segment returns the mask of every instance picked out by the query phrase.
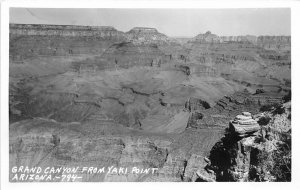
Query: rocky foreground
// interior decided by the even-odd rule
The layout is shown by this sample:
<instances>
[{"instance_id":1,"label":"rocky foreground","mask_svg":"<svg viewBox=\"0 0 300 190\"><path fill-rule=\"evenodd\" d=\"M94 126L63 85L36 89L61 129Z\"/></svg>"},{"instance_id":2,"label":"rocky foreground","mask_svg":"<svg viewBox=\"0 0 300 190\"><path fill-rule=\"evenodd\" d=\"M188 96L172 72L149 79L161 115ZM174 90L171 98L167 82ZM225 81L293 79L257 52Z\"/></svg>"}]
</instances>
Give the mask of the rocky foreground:
<instances>
[{"instance_id":1,"label":"rocky foreground","mask_svg":"<svg viewBox=\"0 0 300 190\"><path fill-rule=\"evenodd\" d=\"M188 129L179 135L161 135L129 130L111 125L101 125L96 122L83 125L75 122L71 123L62 123L47 119L38 118L15 123L10 126L10 167L22 166L35 167L39 166L44 168L52 166L58 167L98 167L151 168L157 168L156 173L136 174L118 174L99 173L83 175L82 181L291 181L291 106L288 102L269 107L264 111L252 116L248 111L241 116L237 116L234 120L230 121L225 131L211 128L193 129ZM57 176L63 175L57 172Z\"/></svg>"},{"instance_id":2,"label":"rocky foreground","mask_svg":"<svg viewBox=\"0 0 300 190\"><path fill-rule=\"evenodd\" d=\"M207 164L204 168L199 169L197 173L198 180L209 181L291 181L291 106L290 101L262 113L253 116L253 120L251 116L251 123L247 122L243 119L239 119L239 125L235 125L234 121L231 121L226 134L212 149L208 158L204 158Z\"/></svg>"},{"instance_id":3,"label":"rocky foreground","mask_svg":"<svg viewBox=\"0 0 300 190\"><path fill-rule=\"evenodd\" d=\"M99 168L101 173L84 173L78 181L290 181L290 104L286 103L290 98L291 83L290 36L248 36L222 37L208 32L189 39L173 39L152 28L136 27L125 33L108 26L102 27L40 25L26 25L10 24L10 127L10 168L25 166L46 168L81 167L79 173L88 168ZM101 172L101 168L117 167L119 172ZM125 173L126 168L130 170L139 168L139 172ZM62 172L54 172L53 176L62 177ZM12 172L10 180L15 182L14 177L16 173ZM283 159L278 161L278 153Z\"/></svg>"}]
</instances>

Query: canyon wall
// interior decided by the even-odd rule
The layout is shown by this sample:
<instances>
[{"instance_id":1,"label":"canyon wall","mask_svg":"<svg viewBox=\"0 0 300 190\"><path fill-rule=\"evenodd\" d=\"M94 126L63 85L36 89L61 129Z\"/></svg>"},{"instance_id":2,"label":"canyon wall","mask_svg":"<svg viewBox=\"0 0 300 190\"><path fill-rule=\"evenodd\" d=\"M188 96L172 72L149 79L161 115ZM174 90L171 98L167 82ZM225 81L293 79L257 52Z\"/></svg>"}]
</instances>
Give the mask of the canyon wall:
<instances>
[{"instance_id":1,"label":"canyon wall","mask_svg":"<svg viewBox=\"0 0 300 190\"><path fill-rule=\"evenodd\" d=\"M141 27L134 27L134 28L127 32L126 34L130 40L134 41L136 43L153 43L161 45L166 45L172 42L172 41L169 37L164 34L158 32L157 29L153 28Z\"/></svg>"},{"instance_id":2,"label":"canyon wall","mask_svg":"<svg viewBox=\"0 0 300 190\"><path fill-rule=\"evenodd\" d=\"M10 56L12 60L20 60L32 57L41 56L68 56L84 54L94 54L101 55L107 48L116 43L129 42L129 41L135 44L155 44L159 45L166 55L170 55L171 58L173 54L180 58L178 51L183 51L179 41L173 38L173 39L159 32L154 28L136 27L125 33L117 30L113 27L109 26L86 26L64 25L51 25L17 24L10 24ZM188 41L188 43L197 44L223 44L234 43L243 44L247 48L259 47L267 50L286 51L290 51L291 36L287 36L231 36L219 36L208 31L204 34L200 34ZM170 49L175 50L170 54Z\"/></svg>"},{"instance_id":3,"label":"canyon wall","mask_svg":"<svg viewBox=\"0 0 300 190\"><path fill-rule=\"evenodd\" d=\"M75 37L84 36L97 36L98 38L109 39L115 38L118 39L125 39L125 35L123 32L117 31L114 27L110 26L87 26L65 25L48 25L36 24L38 25L30 24L10 24L10 34L13 35L34 35L38 36L40 35L45 36L43 35L54 36L71 36Z\"/></svg>"},{"instance_id":4,"label":"canyon wall","mask_svg":"<svg viewBox=\"0 0 300 190\"><path fill-rule=\"evenodd\" d=\"M279 50L290 50L291 40L291 36L266 36L268 35L260 36L249 35L229 36L219 36L215 34L213 34L209 31L205 32L207 33L197 35L197 36L193 38L188 42L193 43L204 43L202 44L209 43L235 43L248 44L252 44L266 49Z\"/></svg>"},{"instance_id":5,"label":"canyon wall","mask_svg":"<svg viewBox=\"0 0 300 190\"><path fill-rule=\"evenodd\" d=\"M110 26L81 26L59 25L39 25L17 24L10 24L10 56L11 60L23 60L29 58L40 56L60 56L89 55L100 55L108 49L113 45L126 42L132 42L134 45L141 46L153 44L162 45L169 45L172 41L165 35L158 32L155 28L136 27L126 33L117 30Z\"/></svg>"},{"instance_id":6,"label":"canyon wall","mask_svg":"<svg viewBox=\"0 0 300 190\"><path fill-rule=\"evenodd\" d=\"M254 171L251 180L260 180L260 176L256 176L260 167L251 157L256 157L256 152L249 152L257 143L252 141L250 149L240 138L221 138L230 120L243 111L249 111L256 117L261 107L265 109L274 104L282 104L282 98L290 86L290 80L280 81L290 77L290 41L284 37L268 37L262 38L250 36L220 37L210 32L199 35L189 42L181 44L152 28L137 27L125 33L109 27L37 25L20 25L10 24L10 79L9 83L10 105L10 166L69 166L73 165L84 166L137 166L142 168L155 167L160 169L155 175L86 175L81 181L221 181L225 179L231 181L249 178L236 176L236 172L245 173ZM263 133L271 132L280 136L275 125L280 125L280 117L288 117L289 110L277 118ZM264 140L271 141L270 136L263 134ZM270 112L263 118L274 117ZM218 157L222 159L227 165L220 163ZM273 89L273 94L267 89ZM248 137L242 137L248 142ZM222 152L223 148L228 152Z\"/></svg>"},{"instance_id":7,"label":"canyon wall","mask_svg":"<svg viewBox=\"0 0 300 190\"><path fill-rule=\"evenodd\" d=\"M114 43L123 41L127 39L124 33L116 30L115 28L108 26L101 26L97 27L87 26L41 25L10 24L10 56L11 60L23 60L29 58L41 56L70 56L86 54L102 54L108 47Z\"/></svg>"}]
</instances>

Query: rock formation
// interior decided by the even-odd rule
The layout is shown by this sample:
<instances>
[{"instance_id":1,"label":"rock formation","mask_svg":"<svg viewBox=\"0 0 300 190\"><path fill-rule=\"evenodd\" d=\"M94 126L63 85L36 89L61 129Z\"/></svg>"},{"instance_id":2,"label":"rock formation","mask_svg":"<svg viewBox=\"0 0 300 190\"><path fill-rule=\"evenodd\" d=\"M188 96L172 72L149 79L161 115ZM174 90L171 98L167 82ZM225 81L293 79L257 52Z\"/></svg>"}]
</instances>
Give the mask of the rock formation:
<instances>
[{"instance_id":1,"label":"rock formation","mask_svg":"<svg viewBox=\"0 0 300 190\"><path fill-rule=\"evenodd\" d=\"M266 174L263 161L256 158L258 154L264 154L264 148L272 144L274 138L278 142L289 137L289 108L278 106L291 97L290 62L289 37L262 37L246 36L224 37L207 32L189 40L185 39L179 43L153 28L136 27L126 33L118 31L112 27L35 25L26 25L10 24L10 79L9 83L10 107L10 167L23 165L36 166L98 166L157 167L158 171L153 175L85 175L81 181L235 181L240 180L261 181L265 178L270 179ZM231 119L230 129L223 139L224 131ZM278 166L271 166L275 169L279 171ZM275 154L271 147L270 153ZM283 180L277 176L276 180Z\"/></svg>"},{"instance_id":2,"label":"rock formation","mask_svg":"<svg viewBox=\"0 0 300 190\"><path fill-rule=\"evenodd\" d=\"M291 43L291 37L289 36L259 36L257 39L257 45L268 50L270 49L273 50L290 51Z\"/></svg>"},{"instance_id":3,"label":"rock formation","mask_svg":"<svg viewBox=\"0 0 300 190\"><path fill-rule=\"evenodd\" d=\"M88 36L111 40L114 39L123 40L126 38L124 33L116 30L114 27L110 26L87 26L65 25L44 25L38 24L34 25L26 24L10 24L10 35L19 35L32 36L30 35L37 36L66 36L79 37Z\"/></svg>"},{"instance_id":4,"label":"rock formation","mask_svg":"<svg viewBox=\"0 0 300 190\"><path fill-rule=\"evenodd\" d=\"M160 45L164 45L169 44L173 41L172 40L164 34L158 32L157 29L153 28L141 27L135 27L126 33L129 39L135 43L141 43L148 44L152 43Z\"/></svg>"},{"instance_id":5,"label":"rock formation","mask_svg":"<svg viewBox=\"0 0 300 190\"><path fill-rule=\"evenodd\" d=\"M280 112L274 110L270 112L266 112L254 116L256 120L261 120L267 117L271 119L267 122L263 123L254 130L250 130L257 133L246 134L242 132L243 136L229 129L233 127L231 121L228 132L213 148L208 159L206 158L208 163L204 168L200 168L198 177L206 181L277 181L290 181L291 157L290 153L291 123L289 116L290 114L290 103L288 102L277 108L283 110ZM238 116L239 123L243 119L251 115L248 113L244 113L243 116ZM252 121L253 124L257 125L256 121ZM281 171L286 173L282 175ZM278 157L280 154L281 158Z\"/></svg>"},{"instance_id":6,"label":"rock formation","mask_svg":"<svg viewBox=\"0 0 300 190\"><path fill-rule=\"evenodd\" d=\"M215 34L213 34L209 31L205 32L207 33L197 35L197 36L193 38L190 42L199 43L220 43L221 41L219 37L220 36L218 36Z\"/></svg>"},{"instance_id":7,"label":"rock formation","mask_svg":"<svg viewBox=\"0 0 300 190\"><path fill-rule=\"evenodd\" d=\"M241 137L246 136L250 134L252 134L256 132L260 129L260 127L257 122L253 119L252 118L251 113L247 112L243 112L243 114L241 115L237 115L234 120L231 121L229 126L229 130Z\"/></svg>"},{"instance_id":8,"label":"rock formation","mask_svg":"<svg viewBox=\"0 0 300 190\"><path fill-rule=\"evenodd\" d=\"M252 35L248 35L244 36L222 36L220 37L222 42L225 43L241 43L250 44L248 43L256 44L257 42L257 37Z\"/></svg>"},{"instance_id":9,"label":"rock formation","mask_svg":"<svg viewBox=\"0 0 300 190\"><path fill-rule=\"evenodd\" d=\"M32 25L10 24L10 58L14 60L23 60L29 58L41 56L73 56L85 54L101 54L107 47L116 42L121 42L127 39L124 33L119 31L112 27L100 26L101 27L83 26L77 26L45 25Z\"/></svg>"},{"instance_id":10,"label":"rock formation","mask_svg":"<svg viewBox=\"0 0 300 190\"><path fill-rule=\"evenodd\" d=\"M214 43L230 43L251 44L267 49L286 51L290 50L291 37L289 36L255 36L251 35L239 36L219 36L215 34L213 34L209 31L206 32L206 33L198 35L188 42L193 43L200 43L204 44L209 43L213 44Z\"/></svg>"},{"instance_id":11,"label":"rock formation","mask_svg":"<svg viewBox=\"0 0 300 190\"><path fill-rule=\"evenodd\" d=\"M102 54L101 59L103 60L102 62L108 63L114 66L124 68L129 68L135 66L160 66L160 65L165 63L166 61L164 54L160 50L156 44L137 44L130 42L123 42L125 43L115 44L113 45L109 48Z\"/></svg>"}]
</instances>

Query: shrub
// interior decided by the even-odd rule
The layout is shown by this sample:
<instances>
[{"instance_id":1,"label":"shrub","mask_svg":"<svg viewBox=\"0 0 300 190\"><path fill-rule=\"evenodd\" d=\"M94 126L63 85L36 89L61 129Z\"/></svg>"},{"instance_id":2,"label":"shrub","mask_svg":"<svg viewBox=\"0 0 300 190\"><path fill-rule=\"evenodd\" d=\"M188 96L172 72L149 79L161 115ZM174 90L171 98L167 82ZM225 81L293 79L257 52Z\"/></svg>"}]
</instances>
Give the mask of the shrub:
<instances>
[{"instance_id":1,"label":"shrub","mask_svg":"<svg viewBox=\"0 0 300 190\"><path fill-rule=\"evenodd\" d=\"M278 144L278 148L276 152L275 150L273 154L274 165L272 170L271 173L273 175L276 177L276 181L291 181L291 140L289 139L287 139L283 141L283 143Z\"/></svg>"},{"instance_id":2,"label":"shrub","mask_svg":"<svg viewBox=\"0 0 300 190\"><path fill-rule=\"evenodd\" d=\"M265 126L266 125L270 122L271 118L267 116L263 116L265 117L261 117L258 122L259 125L261 125Z\"/></svg>"},{"instance_id":3,"label":"shrub","mask_svg":"<svg viewBox=\"0 0 300 190\"><path fill-rule=\"evenodd\" d=\"M284 108L281 104L277 103L275 103L271 104L264 105L260 108L260 112L267 112L265 111L271 112L274 114L272 115L281 114L285 113L285 109Z\"/></svg>"}]
</instances>

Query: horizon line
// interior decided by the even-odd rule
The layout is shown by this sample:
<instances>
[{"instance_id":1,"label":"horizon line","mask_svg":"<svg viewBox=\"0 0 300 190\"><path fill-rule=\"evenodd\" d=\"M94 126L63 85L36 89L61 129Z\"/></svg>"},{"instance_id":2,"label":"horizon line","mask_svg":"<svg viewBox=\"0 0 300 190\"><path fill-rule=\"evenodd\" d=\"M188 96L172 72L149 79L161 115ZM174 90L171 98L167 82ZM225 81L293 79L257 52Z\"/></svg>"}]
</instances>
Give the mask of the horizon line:
<instances>
[{"instance_id":1,"label":"horizon line","mask_svg":"<svg viewBox=\"0 0 300 190\"><path fill-rule=\"evenodd\" d=\"M171 36L161 32L156 28L155 27L151 27L135 26L131 28L131 29L127 31L123 31L118 29L114 26L110 25L83 25L65 24L50 24L38 23L40 24L34 23L13 23L9 22L9 25L13 24L18 25L41 25L58 26L75 26L92 27L111 27L115 29L120 32L126 33L130 31L135 28L149 28L156 29L158 32L159 33L166 35L167 37L174 38L193 38L200 34L204 34L211 30L207 30L207 31L202 33L200 32L196 34L193 36ZM220 37L240 36L253 36L257 37L262 36L286 36L291 37L291 33L290 35L285 35L281 34L277 35L271 34L263 34L257 35L251 34L247 34L241 35L243 34L235 35L219 35L212 32L210 33L213 34L214 34Z\"/></svg>"}]
</instances>

